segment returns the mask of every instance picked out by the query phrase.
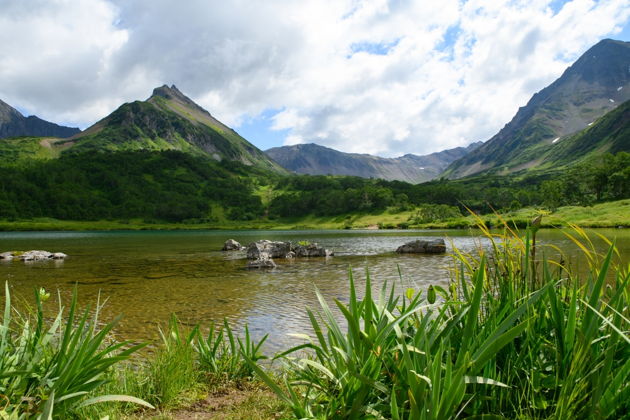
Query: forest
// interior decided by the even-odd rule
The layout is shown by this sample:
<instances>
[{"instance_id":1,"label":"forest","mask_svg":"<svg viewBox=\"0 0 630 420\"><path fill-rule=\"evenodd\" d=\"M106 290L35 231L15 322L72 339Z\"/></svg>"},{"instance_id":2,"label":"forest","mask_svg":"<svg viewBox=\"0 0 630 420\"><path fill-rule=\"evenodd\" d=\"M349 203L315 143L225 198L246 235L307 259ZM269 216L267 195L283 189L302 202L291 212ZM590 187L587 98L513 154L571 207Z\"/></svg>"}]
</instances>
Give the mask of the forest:
<instances>
[{"instance_id":1,"label":"forest","mask_svg":"<svg viewBox=\"0 0 630 420\"><path fill-rule=\"evenodd\" d=\"M416 185L403 182L343 176L278 175L233 162L221 162L176 151L124 151L124 152L64 154L58 159L34 160L0 167L0 219L9 220L48 217L64 220L141 219L148 221L211 223L220 220L243 220L272 219L312 215L332 216L361 212L366 213L382 211L387 208L403 211L427 204L442 205L445 212L468 209L483 214L498 210L513 210L530 206L540 206L550 210L566 205L588 205L630 197L630 153L606 154L599 160L560 171L536 172L503 176L490 175L454 180L441 179Z\"/></svg>"}]
</instances>

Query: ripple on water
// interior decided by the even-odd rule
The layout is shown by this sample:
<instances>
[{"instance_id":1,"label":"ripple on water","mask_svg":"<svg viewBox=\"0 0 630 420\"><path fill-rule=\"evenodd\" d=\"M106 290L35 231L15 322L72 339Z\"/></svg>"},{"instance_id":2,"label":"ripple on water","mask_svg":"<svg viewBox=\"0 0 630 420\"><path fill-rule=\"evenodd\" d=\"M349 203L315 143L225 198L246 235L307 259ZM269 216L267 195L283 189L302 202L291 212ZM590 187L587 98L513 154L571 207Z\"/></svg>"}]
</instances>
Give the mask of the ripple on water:
<instances>
[{"instance_id":1,"label":"ripple on water","mask_svg":"<svg viewBox=\"0 0 630 420\"><path fill-rule=\"evenodd\" d=\"M348 302L348 274L351 269L361 297L367 271L376 287L395 284L400 291L408 287L424 289L430 284L447 284L451 259L444 255L398 255L393 252L400 244L414 239L448 235L447 250L453 244L465 252L473 252L478 246L487 247L487 242L481 241L462 231L437 232L415 231L358 232L354 231L213 232L96 232L0 233L3 246L8 249L47 249L66 252L70 256L61 266L49 263L27 265L16 262L0 264L0 276L9 282L13 292L32 302L33 288L59 289L64 303L69 300L73 287L77 284L82 304L94 304L99 293L108 300L103 315L110 319L121 312L125 316L116 330L119 337L141 340L158 338L157 324L165 325L173 312L187 325L199 323L204 326L227 319L241 331L246 322L257 339L269 333L268 351L278 350L296 342L287 333L310 331L305 309L319 307L315 291L316 287L330 303L333 299ZM219 252L228 237L245 244L258 239L285 240L310 240L335 251L335 258L277 260L278 268L270 271L245 270L244 252ZM549 241L567 241L560 235L551 235Z\"/></svg>"}]
</instances>

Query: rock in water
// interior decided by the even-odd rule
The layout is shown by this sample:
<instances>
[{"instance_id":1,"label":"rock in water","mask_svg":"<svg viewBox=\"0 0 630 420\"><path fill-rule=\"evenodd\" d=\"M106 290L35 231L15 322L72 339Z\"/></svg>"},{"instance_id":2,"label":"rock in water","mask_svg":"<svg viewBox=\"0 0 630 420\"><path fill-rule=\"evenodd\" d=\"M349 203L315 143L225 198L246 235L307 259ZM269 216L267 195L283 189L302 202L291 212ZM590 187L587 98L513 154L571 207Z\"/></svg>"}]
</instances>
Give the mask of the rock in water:
<instances>
[{"instance_id":1,"label":"rock in water","mask_svg":"<svg viewBox=\"0 0 630 420\"><path fill-rule=\"evenodd\" d=\"M222 251L227 251L240 250L244 248L240 243L235 240L231 239L228 239L224 244Z\"/></svg>"},{"instance_id":2,"label":"rock in water","mask_svg":"<svg viewBox=\"0 0 630 420\"><path fill-rule=\"evenodd\" d=\"M291 242L287 242L263 240L261 240L251 243L247 247L247 258L251 260L256 260L261 259L261 255L266 254L270 258L285 258L292 249Z\"/></svg>"},{"instance_id":3,"label":"rock in water","mask_svg":"<svg viewBox=\"0 0 630 420\"><path fill-rule=\"evenodd\" d=\"M259 253L259 258L247 262L247 269L256 269L271 268L271 269L276 267L275 263L268 253L264 252Z\"/></svg>"},{"instance_id":4,"label":"rock in water","mask_svg":"<svg viewBox=\"0 0 630 420\"><path fill-rule=\"evenodd\" d=\"M430 240L417 240L405 243L396 249L396 253L428 253L432 254L445 253L446 249L445 243L443 239L432 239Z\"/></svg>"},{"instance_id":5,"label":"rock in water","mask_svg":"<svg viewBox=\"0 0 630 420\"><path fill-rule=\"evenodd\" d=\"M0 260L4 260L9 261L15 259L26 262L35 261L42 261L51 259L60 260L64 259L68 256L65 254L60 252L52 253L47 251L39 250L32 250L21 253L22 252L6 252L0 253Z\"/></svg>"},{"instance_id":6,"label":"rock in water","mask_svg":"<svg viewBox=\"0 0 630 420\"><path fill-rule=\"evenodd\" d=\"M51 259L53 254L47 251L39 250L33 250L22 253L18 258L23 261L37 261Z\"/></svg>"},{"instance_id":7,"label":"rock in water","mask_svg":"<svg viewBox=\"0 0 630 420\"><path fill-rule=\"evenodd\" d=\"M298 245L295 249L295 256L300 257L325 257L332 256L335 254L331 251L323 248L324 247L319 247L317 243L312 243L305 245Z\"/></svg>"}]
</instances>

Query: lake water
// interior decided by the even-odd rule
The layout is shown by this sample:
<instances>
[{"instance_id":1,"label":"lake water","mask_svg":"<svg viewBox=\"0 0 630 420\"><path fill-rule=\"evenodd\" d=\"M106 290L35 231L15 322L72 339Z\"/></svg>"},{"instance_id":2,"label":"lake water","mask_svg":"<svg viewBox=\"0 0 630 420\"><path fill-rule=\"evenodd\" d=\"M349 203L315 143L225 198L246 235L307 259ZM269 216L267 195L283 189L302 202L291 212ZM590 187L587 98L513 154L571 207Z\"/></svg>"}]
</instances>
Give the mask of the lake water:
<instances>
[{"instance_id":1,"label":"lake water","mask_svg":"<svg viewBox=\"0 0 630 420\"><path fill-rule=\"evenodd\" d=\"M211 321L220 322L226 317L239 330L246 322L256 337L269 333L268 351L275 351L295 343L287 334L310 331L305 308L318 308L315 292L316 286L331 303L334 298L348 301L348 271L352 269L357 285L363 287L367 269L374 283L397 282L400 291L407 287L425 288L430 284L447 285L452 259L447 255L398 255L393 252L400 244L415 239L441 237L447 239L447 252L453 245L466 252L474 252L481 242L474 232L464 230L398 231L174 231L84 232L0 232L0 251L39 249L69 254L67 260L30 263L16 261L0 263L0 280L8 281L14 300L33 302L33 289L43 287L54 293L47 306L55 307L57 289L65 303L71 295L73 287L77 285L81 305L94 304L99 294L108 300L102 316L108 321L120 313L125 316L114 332L119 339L152 340L158 338L158 325L165 325L170 315L175 312L183 323L208 325ZM222 245L230 237L245 245L259 239L300 241L305 239L335 251L335 257L291 260L276 260L278 267L271 271L245 269L246 261L242 252L220 252ZM539 232L539 242L553 244L567 250L578 265L580 261L576 249L560 230ZM630 230L603 229L598 232L611 239L615 238L626 265L630 254ZM603 241L595 240L602 250Z\"/></svg>"}]
</instances>

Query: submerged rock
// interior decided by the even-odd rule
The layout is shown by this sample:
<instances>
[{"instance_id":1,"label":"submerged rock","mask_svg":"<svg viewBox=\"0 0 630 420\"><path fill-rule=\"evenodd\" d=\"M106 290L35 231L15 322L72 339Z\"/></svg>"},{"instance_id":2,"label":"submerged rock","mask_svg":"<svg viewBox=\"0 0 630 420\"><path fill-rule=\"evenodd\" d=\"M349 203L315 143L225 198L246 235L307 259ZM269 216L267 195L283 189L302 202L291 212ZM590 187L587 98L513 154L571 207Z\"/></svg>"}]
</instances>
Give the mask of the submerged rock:
<instances>
[{"instance_id":1,"label":"submerged rock","mask_svg":"<svg viewBox=\"0 0 630 420\"><path fill-rule=\"evenodd\" d=\"M295 256L300 257L324 257L333 256L335 252L322 248L316 243L313 243L305 245L298 245L295 249Z\"/></svg>"},{"instance_id":2,"label":"submerged rock","mask_svg":"<svg viewBox=\"0 0 630 420\"><path fill-rule=\"evenodd\" d=\"M222 250L222 251L226 251L241 250L245 248L240 244L240 243L233 239L228 239L224 244Z\"/></svg>"},{"instance_id":3,"label":"submerged rock","mask_svg":"<svg viewBox=\"0 0 630 420\"><path fill-rule=\"evenodd\" d=\"M276 267L276 264L267 252L260 253L259 258L247 262L247 269L272 269Z\"/></svg>"},{"instance_id":4,"label":"submerged rock","mask_svg":"<svg viewBox=\"0 0 630 420\"><path fill-rule=\"evenodd\" d=\"M432 239L430 240L417 240L405 243L396 249L396 253L431 253L429 254L445 253L447 248L443 239Z\"/></svg>"}]
</instances>

